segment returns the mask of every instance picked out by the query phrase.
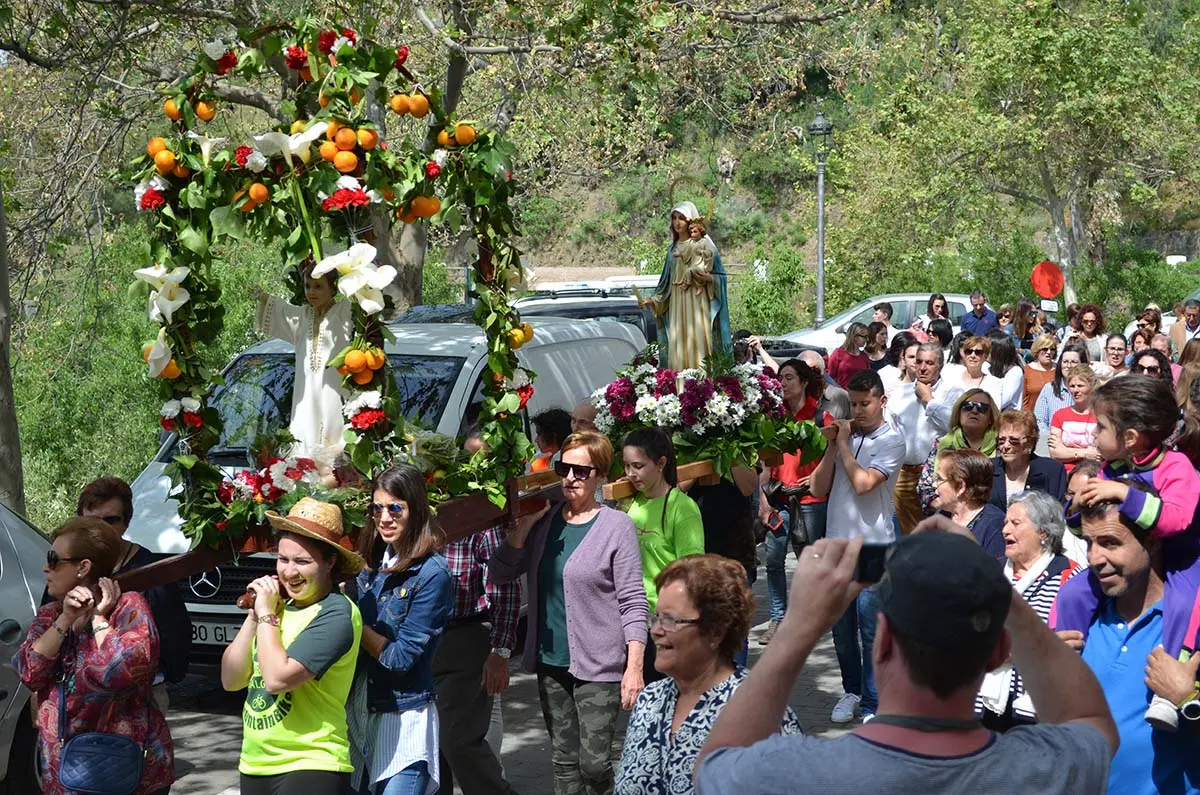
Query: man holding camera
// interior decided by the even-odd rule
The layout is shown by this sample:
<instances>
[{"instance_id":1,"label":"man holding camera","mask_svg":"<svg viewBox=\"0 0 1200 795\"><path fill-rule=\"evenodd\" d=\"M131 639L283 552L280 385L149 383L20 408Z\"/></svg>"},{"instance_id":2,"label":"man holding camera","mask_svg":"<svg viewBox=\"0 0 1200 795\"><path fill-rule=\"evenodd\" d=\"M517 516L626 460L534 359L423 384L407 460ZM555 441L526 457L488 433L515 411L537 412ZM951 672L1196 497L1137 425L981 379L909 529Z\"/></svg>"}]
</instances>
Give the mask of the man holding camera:
<instances>
[{"instance_id":1,"label":"man holding camera","mask_svg":"<svg viewBox=\"0 0 1200 795\"><path fill-rule=\"evenodd\" d=\"M823 459L811 476L811 494L818 498L828 496L826 537L833 539L864 539L873 555L895 540L892 493L907 448L903 436L885 420L886 397L881 379L875 371L867 369L852 376L848 388L852 421L838 420L823 431L830 440ZM873 590L862 590L832 627L844 692L832 711L831 720L837 724L853 721L856 709L869 721L878 707L871 655L879 606Z\"/></svg>"},{"instance_id":2,"label":"man holding camera","mask_svg":"<svg viewBox=\"0 0 1200 795\"><path fill-rule=\"evenodd\" d=\"M1051 792L1067 795L1089 795L1106 792L1109 762L1118 745L1117 730L1096 678L1077 654L1056 637L1007 581L1000 564L980 548L967 530L938 515L896 544L877 589L880 614L874 657L880 688L879 712L872 721L835 740L777 735L778 727L796 679L822 635L864 587L854 581L863 539L818 541L801 560L792 586L796 595L775 640L721 712L698 759L695 777L697 794L912 792L936 795L940 793ZM985 673L1012 657L1043 722L997 735L983 728L974 715L974 700Z\"/></svg>"}]
</instances>

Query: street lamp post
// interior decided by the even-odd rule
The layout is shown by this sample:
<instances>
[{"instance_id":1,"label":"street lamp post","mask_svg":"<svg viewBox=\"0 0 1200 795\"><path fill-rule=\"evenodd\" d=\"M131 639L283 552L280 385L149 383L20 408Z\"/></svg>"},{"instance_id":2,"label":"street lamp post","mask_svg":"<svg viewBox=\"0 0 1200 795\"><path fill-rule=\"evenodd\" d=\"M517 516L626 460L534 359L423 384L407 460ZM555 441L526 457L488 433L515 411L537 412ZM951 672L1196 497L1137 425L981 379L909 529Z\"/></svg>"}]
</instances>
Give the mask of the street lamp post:
<instances>
[{"instance_id":1,"label":"street lamp post","mask_svg":"<svg viewBox=\"0 0 1200 795\"><path fill-rule=\"evenodd\" d=\"M833 124L819 111L815 118L806 128L813 145L817 166L817 254L816 299L815 324L819 326L825 319L825 272L824 237L824 195L825 171L828 154L832 147Z\"/></svg>"}]
</instances>

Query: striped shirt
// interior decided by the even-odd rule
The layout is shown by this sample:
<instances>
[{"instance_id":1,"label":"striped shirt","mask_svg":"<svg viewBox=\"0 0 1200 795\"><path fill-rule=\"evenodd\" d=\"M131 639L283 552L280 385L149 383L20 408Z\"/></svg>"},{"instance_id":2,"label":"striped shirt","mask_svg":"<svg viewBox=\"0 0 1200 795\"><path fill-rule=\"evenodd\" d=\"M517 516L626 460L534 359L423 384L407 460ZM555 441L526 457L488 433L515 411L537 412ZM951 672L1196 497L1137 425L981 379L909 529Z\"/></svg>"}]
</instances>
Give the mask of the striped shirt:
<instances>
[{"instance_id":1,"label":"striped shirt","mask_svg":"<svg viewBox=\"0 0 1200 795\"><path fill-rule=\"evenodd\" d=\"M1036 401L1034 411L1040 434L1044 437L1048 437L1053 416L1056 411L1074 405L1074 401L1065 385L1061 385L1061 397L1055 395L1054 388L1054 380L1043 387Z\"/></svg>"}]
</instances>

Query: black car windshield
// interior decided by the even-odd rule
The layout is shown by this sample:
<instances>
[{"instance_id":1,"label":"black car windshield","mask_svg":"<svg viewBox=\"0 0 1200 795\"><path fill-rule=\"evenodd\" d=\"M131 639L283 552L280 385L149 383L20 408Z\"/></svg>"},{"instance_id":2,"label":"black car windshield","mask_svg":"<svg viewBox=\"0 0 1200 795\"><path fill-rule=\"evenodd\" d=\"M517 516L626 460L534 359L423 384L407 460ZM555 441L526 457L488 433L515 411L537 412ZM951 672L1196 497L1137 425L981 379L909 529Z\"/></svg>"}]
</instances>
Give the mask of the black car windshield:
<instances>
[{"instance_id":1,"label":"black car windshield","mask_svg":"<svg viewBox=\"0 0 1200 795\"><path fill-rule=\"evenodd\" d=\"M214 388L208 401L218 410L224 422L223 434L210 453L215 459L226 458L243 459L256 436L271 433L290 424L295 374L295 360L292 354L266 353L241 355L225 373L225 385ZM464 363L463 358L408 355L389 355L388 358L405 416L429 428L436 428ZM176 452L172 450L166 454L167 460Z\"/></svg>"}]
</instances>

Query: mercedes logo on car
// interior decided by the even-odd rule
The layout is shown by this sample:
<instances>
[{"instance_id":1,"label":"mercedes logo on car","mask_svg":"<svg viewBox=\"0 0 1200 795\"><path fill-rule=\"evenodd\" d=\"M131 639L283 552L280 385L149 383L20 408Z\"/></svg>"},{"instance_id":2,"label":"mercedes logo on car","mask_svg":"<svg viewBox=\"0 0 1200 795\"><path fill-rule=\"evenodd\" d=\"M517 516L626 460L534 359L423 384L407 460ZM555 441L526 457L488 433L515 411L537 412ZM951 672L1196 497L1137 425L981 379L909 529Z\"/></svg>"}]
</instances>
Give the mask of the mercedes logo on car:
<instances>
[{"instance_id":1,"label":"mercedes logo on car","mask_svg":"<svg viewBox=\"0 0 1200 795\"><path fill-rule=\"evenodd\" d=\"M218 568L190 577L188 581L190 591L199 599L210 599L216 596L220 589L222 582L222 576Z\"/></svg>"}]
</instances>

